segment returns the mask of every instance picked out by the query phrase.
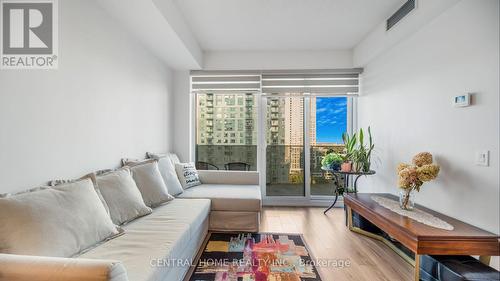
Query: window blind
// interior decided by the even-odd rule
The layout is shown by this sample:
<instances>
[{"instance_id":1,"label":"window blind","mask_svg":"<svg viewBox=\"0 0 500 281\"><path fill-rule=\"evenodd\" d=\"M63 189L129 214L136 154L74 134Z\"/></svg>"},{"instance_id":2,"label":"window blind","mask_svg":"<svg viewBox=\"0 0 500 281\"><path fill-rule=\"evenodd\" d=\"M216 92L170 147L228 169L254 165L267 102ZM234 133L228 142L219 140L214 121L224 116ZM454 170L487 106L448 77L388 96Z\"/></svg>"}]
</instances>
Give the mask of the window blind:
<instances>
[{"instance_id":1,"label":"window blind","mask_svg":"<svg viewBox=\"0 0 500 281\"><path fill-rule=\"evenodd\" d=\"M301 94L305 93L316 94L345 95L355 95L359 93L359 75L363 70L359 68L355 69L312 70L277 70L253 71L191 71L191 88L193 92L227 92L232 91L255 92L261 92L264 94Z\"/></svg>"},{"instance_id":2,"label":"window blind","mask_svg":"<svg viewBox=\"0 0 500 281\"><path fill-rule=\"evenodd\" d=\"M262 74L262 92L266 94L295 93L327 94L346 95L359 94L359 70L353 69L354 70L339 71L331 71L329 74L328 71L313 73L290 73L276 74L272 73L268 74Z\"/></svg>"},{"instance_id":3,"label":"window blind","mask_svg":"<svg viewBox=\"0 0 500 281\"><path fill-rule=\"evenodd\" d=\"M259 73L231 72L223 72L214 71L210 72L191 72L191 89L196 92L202 92L247 91L260 91L261 83L261 77Z\"/></svg>"}]
</instances>

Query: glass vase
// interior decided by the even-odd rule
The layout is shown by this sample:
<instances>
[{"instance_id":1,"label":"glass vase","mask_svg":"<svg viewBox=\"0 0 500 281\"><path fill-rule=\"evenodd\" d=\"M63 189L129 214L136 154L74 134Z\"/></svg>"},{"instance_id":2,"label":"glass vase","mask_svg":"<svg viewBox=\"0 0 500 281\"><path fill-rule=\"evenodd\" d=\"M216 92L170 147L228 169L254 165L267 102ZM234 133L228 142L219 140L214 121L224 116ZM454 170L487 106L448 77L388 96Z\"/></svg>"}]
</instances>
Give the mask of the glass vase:
<instances>
[{"instance_id":1,"label":"glass vase","mask_svg":"<svg viewBox=\"0 0 500 281\"><path fill-rule=\"evenodd\" d=\"M408 189L406 190L401 190L399 193L399 204L401 209L410 211L414 209L415 192L414 189Z\"/></svg>"}]
</instances>

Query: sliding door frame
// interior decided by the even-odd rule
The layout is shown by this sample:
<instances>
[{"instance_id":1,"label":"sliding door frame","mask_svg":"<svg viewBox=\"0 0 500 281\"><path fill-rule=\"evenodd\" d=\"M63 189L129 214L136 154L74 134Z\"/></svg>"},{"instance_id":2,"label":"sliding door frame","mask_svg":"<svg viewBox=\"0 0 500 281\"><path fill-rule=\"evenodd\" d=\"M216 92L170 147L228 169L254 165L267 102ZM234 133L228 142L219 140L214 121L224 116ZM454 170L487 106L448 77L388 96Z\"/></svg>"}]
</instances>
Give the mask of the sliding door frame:
<instances>
[{"instance_id":1,"label":"sliding door frame","mask_svg":"<svg viewBox=\"0 0 500 281\"><path fill-rule=\"evenodd\" d=\"M258 136L258 153L260 184L264 205L285 206L329 206L334 198L334 196L316 195L311 195L311 181L310 142L311 144L309 129L310 131L310 112L311 96L308 92L300 96L304 101L304 119L303 131L304 139L304 196L268 196L266 183L267 173L266 153L267 143L265 131L266 126L267 106L267 98L274 97L283 97L287 95L261 95L259 99ZM314 95L314 97L347 97L347 130L350 134L355 130L356 102L356 97L349 95L323 95ZM338 202L343 203L342 197Z\"/></svg>"}]
</instances>

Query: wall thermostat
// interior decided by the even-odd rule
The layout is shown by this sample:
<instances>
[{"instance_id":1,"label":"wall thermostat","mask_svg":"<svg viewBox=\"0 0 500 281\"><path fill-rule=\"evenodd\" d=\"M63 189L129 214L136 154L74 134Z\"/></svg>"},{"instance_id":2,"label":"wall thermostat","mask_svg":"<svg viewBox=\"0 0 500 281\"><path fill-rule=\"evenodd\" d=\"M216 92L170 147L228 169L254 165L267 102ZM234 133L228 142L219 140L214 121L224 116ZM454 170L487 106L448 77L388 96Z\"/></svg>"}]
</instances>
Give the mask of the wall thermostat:
<instances>
[{"instance_id":1,"label":"wall thermostat","mask_svg":"<svg viewBox=\"0 0 500 281\"><path fill-rule=\"evenodd\" d=\"M453 100L453 105L456 107L465 107L470 105L470 93L466 93L468 94L459 95L454 97Z\"/></svg>"}]
</instances>

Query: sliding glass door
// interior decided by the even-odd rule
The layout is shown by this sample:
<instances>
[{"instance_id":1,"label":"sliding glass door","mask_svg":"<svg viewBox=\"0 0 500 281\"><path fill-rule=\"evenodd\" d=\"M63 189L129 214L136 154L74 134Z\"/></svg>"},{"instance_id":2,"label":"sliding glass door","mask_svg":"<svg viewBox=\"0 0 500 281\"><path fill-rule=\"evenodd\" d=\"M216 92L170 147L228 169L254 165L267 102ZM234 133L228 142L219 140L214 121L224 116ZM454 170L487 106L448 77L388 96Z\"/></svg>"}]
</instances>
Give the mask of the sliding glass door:
<instances>
[{"instance_id":1,"label":"sliding glass door","mask_svg":"<svg viewBox=\"0 0 500 281\"><path fill-rule=\"evenodd\" d=\"M270 97L266 99L266 116L265 120L266 144L266 151L265 155L266 163L266 196L305 196L304 149L304 97Z\"/></svg>"},{"instance_id":2,"label":"sliding glass door","mask_svg":"<svg viewBox=\"0 0 500 281\"><path fill-rule=\"evenodd\" d=\"M261 173L265 174L265 194L267 198L279 201L296 200L301 198L305 200L326 199L334 195L334 186L338 184L343 185L342 181L336 182L332 174L321 169L321 161L325 154L333 151L342 152L344 148L342 140L342 133L351 131L351 122L352 99L345 96L284 95L271 95L262 97L265 117L263 125L265 132L265 138L261 143L265 147L263 155L265 167Z\"/></svg>"},{"instance_id":3,"label":"sliding glass door","mask_svg":"<svg viewBox=\"0 0 500 281\"><path fill-rule=\"evenodd\" d=\"M349 131L348 97L310 97L309 131L310 155L310 190L311 196L334 196L333 184L343 184L343 180L339 183L335 182L332 174L321 169L321 160L326 153L332 152L342 152L344 148L342 137L343 133Z\"/></svg>"}]
</instances>

